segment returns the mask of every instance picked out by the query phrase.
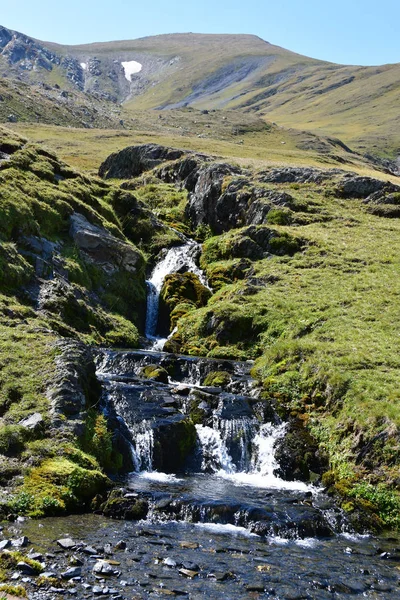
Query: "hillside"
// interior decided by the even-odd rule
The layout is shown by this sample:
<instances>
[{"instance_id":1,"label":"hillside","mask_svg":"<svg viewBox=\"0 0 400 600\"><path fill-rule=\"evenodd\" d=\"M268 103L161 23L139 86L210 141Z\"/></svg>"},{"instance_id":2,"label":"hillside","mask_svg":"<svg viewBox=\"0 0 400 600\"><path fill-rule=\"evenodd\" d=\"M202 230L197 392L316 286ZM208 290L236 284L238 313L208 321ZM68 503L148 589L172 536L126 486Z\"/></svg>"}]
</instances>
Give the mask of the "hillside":
<instances>
[{"instance_id":1,"label":"hillside","mask_svg":"<svg viewBox=\"0 0 400 600\"><path fill-rule=\"evenodd\" d=\"M398 112L400 64L371 67L342 66L301 56L250 35L219 35L179 34L163 35L135 40L73 46L66 46L33 40L24 35L1 28L0 33L0 64L8 78L21 80L31 85L59 86L66 91L83 94L84 98L94 98L114 107L114 113L123 102L122 120L133 118L137 110L165 110L189 106L204 110L216 109L220 110L233 109L252 113L286 126L309 130L338 137L359 151L396 158L400 147L400 133ZM17 118L24 120L44 120L42 115L20 114L15 110ZM96 126L96 118L86 119L84 126ZM66 125L66 119L48 120L44 122Z\"/></svg>"},{"instance_id":2,"label":"hillside","mask_svg":"<svg viewBox=\"0 0 400 600\"><path fill-rule=\"evenodd\" d=\"M270 164L223 162L208 154L147 145L111 155L100 168L101 178L80 174L43 147L2 129L0 150L1 210L0 304L2 340L0 354L3 376L0 383L0 477L5 486L0 511L39 515L86 509L99 487L108 485L103 471L114 472L124 466L116 422L99 415L89 347L133 347L143 344L145 304L145 274L164 249L182 243L171 227L203 242L201 264L212 287L197 305L185 296L186 290L172 277L162 296L170 329L178 327L166 347L169 351L224 359L255 360L253 374L259 385L260 402L272 405L307 442L299 449L292 434L287 437L295 463L309 478L316 447L328 459L330 467L323 481L340 500L346 511L374 528L398 525L398 406L399 370L397 344L399 189L398 180L381 172L376 179L333 166L329 168L274 166ZM73 394L78 379L81 392ZM81 487L82 477L91 483Z\"/></svg>"}]
</instances>

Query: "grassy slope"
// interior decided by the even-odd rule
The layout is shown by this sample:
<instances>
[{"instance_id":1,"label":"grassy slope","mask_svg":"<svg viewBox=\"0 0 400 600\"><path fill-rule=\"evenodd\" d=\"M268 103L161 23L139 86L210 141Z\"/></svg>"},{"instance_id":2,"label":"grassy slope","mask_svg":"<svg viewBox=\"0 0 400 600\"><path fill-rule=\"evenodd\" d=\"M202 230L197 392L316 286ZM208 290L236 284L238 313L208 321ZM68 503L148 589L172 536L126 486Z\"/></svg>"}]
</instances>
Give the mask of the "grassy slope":
<instances>
[{"instance_id":1,"label":"grassy slope","mask_svg":"<svg viewBox=\"0 0 400 600\"><path fill-rule=\"evenodd\" d=\"M92 223L102 227L127 244L141 243L145 240L161 245L168 244L169 238L162 229L159 241L153 224L129 192L123 194L114 186L80 174L58 160L56 156L0 127L0 148L12 156L0 164L0 484L5 487L0 497L0 513L58 514L66 510L81 509L88 500L86 490L104 489L106 478L99 472L100 466L110 468L111 435L101 417L88 413L84 440L79 439L66 428L55 428L46 391L54 375L54 361L58 352L55 343L60 337L76 339L91 344L137 346L140 306L145 307L144 257L137 262L137 273L119 271L106 277L103 269L78 252L69 235L69 217L74 211L83 214ZM44 270L35 273L37 260L26 236L57 243L54 260L44 255ZM45 304L38 302L39 287L51 282L63 282L65 292L48 296ZM34 430L24 428L20 421L38 412L44 417L41 426ZM19 493L13 498L8 487L11 481L21 486L21 480L12 479L22 473L26 476ZM135 217L128 217L123 208L135 208ZM91 452L92 457L81 451L82 447Z\"/></svg>"},{"instance_id":2,"label":"grassy slope","mask_svg":"<svg viewBox=\"0 0 400 600\"><path fill-rule=\"evenodd\" d=\"M207 115L193 109L167 111L161 116L153 111L137 112L129 130L112 130L80 129L21 123L8 125L11 129L52 149L63 159L77 168L97 172L98 166L109 154L130 145L145 143L157 143L169 146L195 150L221 157L246 165L261 166L269 164L274 165L305 165L325 167L335 167L357 171L366 175L382 177L382 172L360 155L347 152L333 141L307 132L275 126L252 115L245 115L236 111L211 111Z\"/></svg>"},{"instance_id":3,"label":"grassy slope","mask_svg":"<svg viewBox=\"0 0 400 600\"><path fill-rule=\"evenodd\" d=\"M305 250L290 257L274 256L254 262L250 279L229 283L230 260L217 261L219 249L229 248L230 233L207 240L204 245L203 266L210 277L225 282L210 300L208 306L184 317L178 324L185 352L200 353L215 357L256 358L254 373L262 382L265 396L305 422L327 452L339 491L363 501L373 501L388 525L398 524L398 509L400 505L395 492L388 491L398 489L400 452L400 368L399 353L400 327L398 317L400 285L397 275L400 265L400 219L386 219L368 214L361 200L340 200L330 194L330 186L287 184L277 186L308 206L306 214L315 216L316 222L288 227L275 225L275 229L298 236L306 242ZM222 346L214 332L206 332L211 313L218 322L226 323L228 341ZM343 505L349 510L353 509L352 500ZM362 457L362 449L369 449Z\"/></svg>"},{"instance_id":4,"label":"grassy slope","mask_svg":"<svg viewBox=\"0 0 400 600\"><path fill-rule=\"evenodd\" d=\"M170 34L133 40L70 46L41 42L44 46L61 55L68 55L85 62L94 57L102 60L102 71L95 82L93 77L89 78L89 88L109 92L121 100L125 98L125 117L129 125L138 110L174 105L185 101L199 109L218 109L241 108L277 121L281 125L314 131L337 136L356 148L395 158L399 151L400 142L398 109L400 64L374 67L344 66L308 58L270 44L255 36L243 35ZM132 98L126 98L127 88L120 89L121 80L112 82L107 74L114 61L135 60L143 61L144 67L138 78L143 84ZM52 85L56 83L71 91L71 85L61 68L57 67L50 72L40 71L40 79ZM251 61L252 67L238 76L243 61ZM38 73L22 74L27 80L38 81ZM87 105L91 102L83 97L75 100ZM32 107L29 118L36 120L37 116ZM77 118L70 115L70 124L77 124ZM65 118L63 114L57 124L65 124ZM106 126L106 116L102 115L103 122L99 126ZM95 118L88 125L97 124ZM42 114L40 120L49 120ZM118 107L110 103L115 112Z\"/></svg>"},{"instance_id":5,"label":"grassy slope","mask_svg":"<svg viewBox=\"0 0 400 600\"><path fill-rule=\"evenodd\" d=\"M375 152L395 155L400 147L400 137L398 123L399 78L400 64L375 67L341 66L305 57L267 43L254 36L179 34L144 38L139 40L88 45L68 48L50 44L51 49L64 52L108 54L126 52L140 52L167 57L181 56L179 67L163 77L157 74L149 80L157 84L125 104L128 110L146 109L178 102L190 95L194 87L237 58L250 57L262 57L270 59L241 81L231 83L220 91L210 92L205 85L204 93L191 104L198 108L234 108L241 107L258 111L282 125L316 131L337 136L358 148L366 148Z\"/></svg>"},{"instance_id":6,"label":"grassy slope","mask_svg":"<svg viewBox=\"0 0 400 600\"><path fill-rule=\"evenodd\" d=\"M266 395L306 422L329 454L333 471L341 491L365 501L373 501L385 520L393 517L390 507L398 505L393 493L399 473L399 376L397 307L400 289L397 276L400 252L398 219L384 219L367 213L361 200L340 200L332 195L331 183L323 186L303 185L279 185L307 206L308 225L283 226L275 225L276 229L289 232L306 240L305 250L291 258L277 257L254 262L255 276L274 282L264 285L254 293L246 294L246 281L229 283L229 279L215 294L206 308L197 310L180 321L184 351L215 356L250 357L249 349L240 338L222 348L212 334L205 336L202 326L207 311L212 310L218 315L230 314L240 324L242 316L250 317L258 333L251 347L251 356L257 359L255 373L263 383ZM284 164L339 166L330 155L302 149L304 138L282 129L248 131L241 135L245 143L239 146L229 127L214 128L218 138L191 138L177 128L190 125L199 113L184 112L184 121L173 111L177 121L168 121L157 128L158 119L145 121L150 131L127 132L70 130L50 127L16 126L83 166L93 169L106 153L133 143L155 141L217 153L254 167ZM172 191L160 187L161 195L148 186L137 194L168 221L169 208L163 212L159 197ZM215 261L207 249L224 242L225 236L205 242L204 265L210 275L226 270L226 262ZM378 173L359 159L350 155L355 164L340 166L385 179L386 175ZM372 446L367 458L357 462L358 453L370 441ZM174 220L182 218L182 195L176 195L179 206L172 216ZM352 510L351 499L344 506Z\"/></svg>"}]
</instances>

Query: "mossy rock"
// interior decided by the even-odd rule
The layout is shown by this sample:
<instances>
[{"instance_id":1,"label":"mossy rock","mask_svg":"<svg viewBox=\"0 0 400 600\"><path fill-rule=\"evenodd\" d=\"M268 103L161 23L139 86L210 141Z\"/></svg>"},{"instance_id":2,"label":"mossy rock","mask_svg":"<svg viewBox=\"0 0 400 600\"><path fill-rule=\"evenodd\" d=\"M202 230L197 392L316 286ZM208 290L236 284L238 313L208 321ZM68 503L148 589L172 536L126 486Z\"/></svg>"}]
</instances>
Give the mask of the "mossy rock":
<instances>
[{"instance_id":1,"label":"mossy rock","mask_svg":"<svg viewBox=\"0 0 400 600\"><path fill-rule=\"evenodd\" d=\"M189 271L184 273L175 273L166 276L160 294L159 320L158 329L163 333L169 333L173 329L171 315L172 311L179 305L185 304L186 306L191 303L194 308L199 308L205 306L211 296L211 291L201 283L197 275ZM174 324L176 321L177 313L174 314Z\"/></svg>"},{"instance_id":2,"label":"mossy rock","mask_svg":"<svg viewBox=\"0 0 400 600\"><path fill-rule=\"evenodd\" d=\"M226 371L211 371L206 377L203 382L203 386L218 387L223 387L227 385L231 380L231 374Z\"/></svg>"},{"instance_id":3,"label":"mossy rock","mask_svg":"<svg viewBox=\"0 0 400 600\"><path fill-rule=\"evenodd\" d=\"M113 489L110 493L106 501L101 505L100 509L104 516L116 519L135 520L145 519L148 512L148 503L142 499L130 498L126 498L124 490L118 489Z\"/></svg>"},{"instance_id":4,"label":"mossy rock","mask_svg":"<svg viewBox=\"0 0 400 600\"><path fill-rule=\"evenodd\" d=\"M322 475L327 469L328 463L326 456L321 452L316 441L304 425L302 419L294 419L290 420L287 432L284 438L278 442L277 448L275 456L279 464L278 475L284 479L289 480L295 480L308 481Z\"/></svg>"},{"instance_id":5,"label":"mossy rock","mask_svg":"<svg viewBox=\"0 0 400 600\"><path fill-rule=\"evenodd\" d=\"M151 364L143 367L140 371L140 376L145 378L164 383L168 383L168 372L162 367L156 364Z\"/></svg>"},{"instance_id":6,"label":"mossy rock","mask_svg":"<svg viewBox=\"0 0 400 600\"><path fill-rule=\"evenodd\" d=\"M13 507L17 512L33 516L38 516L54 515L81 510L90 504L92 498L110 486L110 480L98 470L82 468L70 460L60 457L56 457L43 461L40 466L32 468L26 476L23 484L13 502Z\"/></svg>"}]
</instances>

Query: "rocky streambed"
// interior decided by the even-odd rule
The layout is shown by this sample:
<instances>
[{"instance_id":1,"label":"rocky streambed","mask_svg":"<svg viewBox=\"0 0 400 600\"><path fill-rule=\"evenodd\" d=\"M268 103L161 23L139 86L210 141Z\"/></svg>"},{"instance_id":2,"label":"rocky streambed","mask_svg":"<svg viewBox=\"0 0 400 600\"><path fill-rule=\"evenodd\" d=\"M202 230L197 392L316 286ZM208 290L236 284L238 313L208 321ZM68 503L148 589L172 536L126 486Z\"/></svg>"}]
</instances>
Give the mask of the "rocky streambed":
<instances>
[{"instance_id":1,"label":"rocky streambed","mask_svg":"<svg viewBox=\"0 0 400 600\"><path fill-rule=\"evenodd\" d=\"M51 600L65 597L86 598L107 597L127 600L164 597L213 598L220 596L233 599L248 598L314 599L319 600L349 597L387 600L400 597L399 581L400 545L397 539L377 539L347 534L330 539L309 538L301 540L289 540L279 536L259 537L242 528L229 525L142 521L138 522L114 521L95 515L79 515L69 517L17 523L3 528L1 546L14 542L21 543L26 547L18 549L41 564L42 574L34 574L21 560L12 573L10 583L25 586L32 600Z\"/></svg>"}]
</instances>

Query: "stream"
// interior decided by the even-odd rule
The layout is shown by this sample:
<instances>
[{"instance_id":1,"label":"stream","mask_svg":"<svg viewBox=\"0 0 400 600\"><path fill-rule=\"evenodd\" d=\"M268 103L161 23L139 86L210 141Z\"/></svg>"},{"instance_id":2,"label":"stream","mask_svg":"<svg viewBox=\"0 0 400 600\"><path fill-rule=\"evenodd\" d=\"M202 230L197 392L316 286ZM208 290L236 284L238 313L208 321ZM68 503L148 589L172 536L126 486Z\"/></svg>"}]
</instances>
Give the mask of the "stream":
<instances>
[{"instance_id":1,"label":"stream","mask_svg":"<svg viewBox=\"0 0 400 600\"><path fill-rule=\"evenodd\" d=\"M155 268L149 279L146 333L151 349L126 351L100 350L97 355L97 375L103 386L102 410L118 427L131 463L131 472L118 480L123 497L142 500L148 508L146 518L140 521L111 520L96 514L26 522L14 525L14 535L24 534L35 541L35 550L48 554L50 562L69 565L74 555L82 563L80 576L73 580L73 596L80 598L107 596L118 599L173 597L238 599L242 598L311 599L320 600L353 597L386 600L400 598L400 541L395 538L379 538L355 534L343 513L318 483L314 485L285 477L276 457L276 449L283 443L287 426L270 407L260 400L250 373L252 363L174 355L162 352L163 338L157 335L158 301L163 280L168 273L191 269L206 283L195 262L198 245L189 240L182 246L169 250ZM93 566L99 558L112 559L117 568L112 576L103 578L93 574ZM163 382L143 378L143 369L153 365L164 372ZM224 384L218 387L206 385L207 375L222 370L226 375ZM68 537L75 539L77 545L61 553L54 540ZM34 592L32 598L42 599L63 597L54 593Z\"/></svg>"}]
</instances>

